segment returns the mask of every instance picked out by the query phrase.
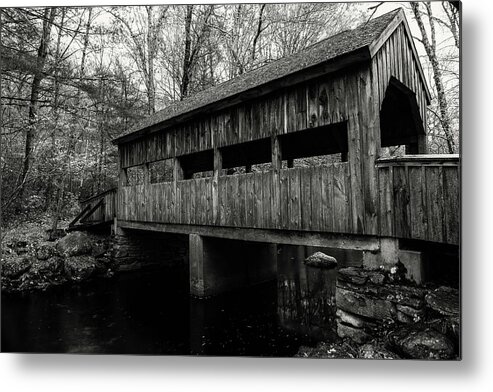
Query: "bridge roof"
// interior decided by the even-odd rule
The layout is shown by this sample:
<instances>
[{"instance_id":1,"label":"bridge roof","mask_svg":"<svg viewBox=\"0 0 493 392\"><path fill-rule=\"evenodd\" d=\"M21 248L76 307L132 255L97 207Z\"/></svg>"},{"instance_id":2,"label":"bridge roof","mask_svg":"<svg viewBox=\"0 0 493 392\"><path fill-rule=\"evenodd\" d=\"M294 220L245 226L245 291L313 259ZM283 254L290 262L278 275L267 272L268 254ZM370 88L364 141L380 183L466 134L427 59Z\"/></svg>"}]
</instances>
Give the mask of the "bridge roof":
<instances>
[{"instance_id":1,"label":"bridge roof","mask_svg":"<svg viewBox=\"0 0 493 392\"><path fill-rule=\"evenodd\" d=\"M137 126L114 139L113 143L117 144L131 140L157 128L161 129L173 125L199 113L229 106L264 94L273 90L272 86L276 83L277 88L283 87L299 80L293 79L293 75L298 75L304 71L328 63L333 64L332 70L340 69L370 59L373 51L371 47L376 45L391 27L396 27L404 18L403 11L399 8L374 19L351 30L344 31L314 44L295 54L284 57L190 96L181 101L174 102L169 106L142 120ZM284 79L284 84L280 83Z\"/></svg>"}]
</instances>

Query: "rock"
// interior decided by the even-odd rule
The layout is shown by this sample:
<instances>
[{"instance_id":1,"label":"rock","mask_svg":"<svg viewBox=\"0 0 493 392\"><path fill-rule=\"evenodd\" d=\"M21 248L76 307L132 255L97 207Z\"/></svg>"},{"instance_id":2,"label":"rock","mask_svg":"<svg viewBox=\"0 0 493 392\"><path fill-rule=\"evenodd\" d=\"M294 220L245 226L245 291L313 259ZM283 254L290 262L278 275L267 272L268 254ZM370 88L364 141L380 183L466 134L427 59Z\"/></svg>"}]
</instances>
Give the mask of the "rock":
<instances>
[{"instance_id":1,"label":"rock","mask_svg":"<svg viewBox=\"0 0 493 392\"><path fill-rule=\"evenodd\" d=\"M364 320L361 318L353 314L346 312L345 311L341 309L337 309L336 315L340 320L342 322L358 328L362 328L365 324Z\"/></svg>"},{"instance_id":2,"label":"rock","mask_svg":"<svg viewBox=\"0 0 493 392\"><path fill-rule=\"evenodd\" d=\"M414 331L400 341L398 344L402 351L407 355L415 359L450 359L454 357L454 345L446 336L436 331L429 329L422 331Z\"/></svg>"},{"instance_id":3,"label":"rock","mask_svg":"<svg viewBox=\"0 0 493 392\"><path fill-rule=\"evenodd\" d=\"M42 245L41 247L37 249L36 254L37 259L40 260L46 260L53 256L56 252L54 248L48 245Z\"/></svg>"},{"instance_id":4,"label":"rock","mask_svg":"<svg viewBox=\"0 0 493 392\"><path fill-rule=\"evenodd\" d=\"M349 338L355 342L360 344L365 342L369 340L370 336L364 330L360 328L356 328L341 322L337 322L337 333L339 337L344 338Z\"/></svg>"},{"instance_id":5,"label":"rock","mask_svg":"<svg viewBox=\"0 0 493 392\"><path fill-rule=\"evenodd\" d=\"M356 267L347 267L338 270L338 274L337 279L348 282L358 285L362 285L367 282L368 278L368 273L364 269Z\"/></svg>"},{"instance_id":6,"label":"rock","mask_svg":"<svg viewBox=\"0 0 493 392\"><path fill-rule=\"evenodd\" d=\"M428 306L439 313L443 315L450 316L460 316L460 304L459 291L455 289L446 286L442 286L429 293L425 296L425 300Z\"/></svg>"},{"instance_id":7,"label":"rock","mask_svg":"<svg viewBox=\"0 0 493 392\"><path fill-rule=\"evenodd\" d=\"M340 288L336 288L336 301L337 307L347 312L361 316L376 319L392 318L396 313L395 305L391 302L384 299L375 298L367 295Z\"/></svg>"},{"instance_id":8,"label":"rock","mask_svg":"<svg viewBox=\"0 0 493 392\"><path fill-rule=\"evenodd\" d=\"M337 264L337 260L333 257L321 252L316 252L305 259L304 262L306 266L321 268L333 268L338 265Z\"/></svg>"},{"instance_id":9,"label":"rock","mask_svg":"<svg viewBox=\"0 0 493 392\"><path fill-rule=\"evenodd\" d=\"M424 316L424 309L416 309L412 307L404 305L398 304L396 306L397 310L409 316L414 318L416 317L420 317L420 318Z\"/></svg>"},{"instance_id":10,"label":"rock","mask_svg":"<svg viewBox=\"0 0 493 392\"><path fill-rule=\"evenodd\" d=\"M410 316L400 311L397 311L397 320L402 323L409 324L410 324L413 322L413 318Z\"/></svg>"},{"instance_id":11,"label":"rock","mask_svg":"<svg viewBox=\"0 0 493 392\"><path fill-rule=\"evenodd\" d=\"M400 359L400 356L395 353L376 343L367 343L360 347L358 351L358 357L364 359Z\"/></svg>"},{"instance_id":12,"label":"rock","mask_svg":"<svg viewBox=\"0 0 493 392\"><path fill-rule=\"evenodd\" d=\"M73 256L65 259L64 267L66 275L71 279L75 281L81 281L85 280L89 278L93 275L96 270L96 263L95 259L91 256Z\"/></svg>"},{"instance_id":13,"label":"rock","mask_svg":"<svg viewBox=\"0 0 493 392\"><path fill-rule=\"evenodd\" d=\"M9 255L10 256L2 260L2 276L6 278L15 279L19 277L30 269L32 265L32 260L27 257L21 257Z\"/></svg>"},{"instance_id":14,"label":"rock","mask_svg":"<svg viewBox=\"0 0 493 392\"><path fill-rule=\"evenodd\" d=\"M56 246L57 251L61 254L65 256L74 256L88 254L92 253L92 241L90 237L85 233L81 232L72 232L60 240L58 242Z\"/></svg>"}]
</instances>

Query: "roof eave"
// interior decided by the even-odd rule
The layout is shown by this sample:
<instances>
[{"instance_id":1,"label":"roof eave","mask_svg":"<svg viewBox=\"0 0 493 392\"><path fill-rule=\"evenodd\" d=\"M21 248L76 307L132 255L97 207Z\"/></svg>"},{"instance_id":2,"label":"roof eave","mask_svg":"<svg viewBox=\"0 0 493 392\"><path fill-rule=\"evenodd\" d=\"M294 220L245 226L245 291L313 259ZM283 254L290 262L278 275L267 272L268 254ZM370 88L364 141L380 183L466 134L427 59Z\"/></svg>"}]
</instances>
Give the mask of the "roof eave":
<instances>
[{"instance_id":1,"label":"roof eave","mask_svg":"<svg viewBox=\"0 0 493 392\"><path fill-rule=\"evenodd\" d=\"M371 54L368 44L352 51L307 68L298 71L255 87L240 92L231 96L190 111L161 122L156 123L138 130L126 135L121 136L112 140L113 145L125 143L183 122L192 118L200 114L208 113L224 109L252 99L264 96L276 90L286 88L299 83L341 70L349 66L360 64L371 60Z\"/></svg>"}]
</instances>

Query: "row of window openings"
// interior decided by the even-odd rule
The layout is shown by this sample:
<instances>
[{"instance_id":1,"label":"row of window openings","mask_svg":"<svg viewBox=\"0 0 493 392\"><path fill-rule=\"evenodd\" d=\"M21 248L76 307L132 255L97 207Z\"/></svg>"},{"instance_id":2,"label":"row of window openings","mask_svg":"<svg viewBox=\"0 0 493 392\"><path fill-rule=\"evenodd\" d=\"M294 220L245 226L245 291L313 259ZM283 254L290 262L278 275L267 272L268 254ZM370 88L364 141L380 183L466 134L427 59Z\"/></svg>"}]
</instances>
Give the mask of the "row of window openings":
<instances>
[{"instance_id":1,"label":"row of window openings","mask_svg":"<svg viewBox=\"0 0 493 392\"><path fill-rule=\"evenodd\" d=\"M346 160L346 154L337 153L328 155L316 156L286 160L282 160L282 169L318 166L341 162ZM149 183L157 183L170 182L174 181L174 158L153 162L148 164ZM220 170L220 176L234 175L239 174L266 172L272 170L272 162L267 162L258 164L239 166ZM141 165L127 168L127 185L137 185L144 184L146 175L144 165ZM213 177L213 170L197 171L184 173L183 179L192 179Z\"/></svg>"}]
</instances>

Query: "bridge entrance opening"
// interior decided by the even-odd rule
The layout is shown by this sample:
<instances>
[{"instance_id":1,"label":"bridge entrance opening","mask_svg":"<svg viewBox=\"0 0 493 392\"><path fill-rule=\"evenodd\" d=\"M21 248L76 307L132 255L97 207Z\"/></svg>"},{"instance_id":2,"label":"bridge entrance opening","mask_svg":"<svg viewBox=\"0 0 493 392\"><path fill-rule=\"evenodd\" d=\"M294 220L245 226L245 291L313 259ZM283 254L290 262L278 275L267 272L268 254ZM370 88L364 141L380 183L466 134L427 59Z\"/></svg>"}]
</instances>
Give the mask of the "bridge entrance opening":
<instances>
[{"instance_id":1,"label":"bridge entrance opening","mask_svg":"<svg viewBox=\"0 0 493 392\"><path fill-rule=\"evenodd\" d=\"M424 120L421 116L415 93L399 81L392 77L387 88L385 96L383 101L380 115L381 145L384 149L383 156L388 156L410 154L426 154L426 134L424 124Z\"/></svg>"}]
</instances>

